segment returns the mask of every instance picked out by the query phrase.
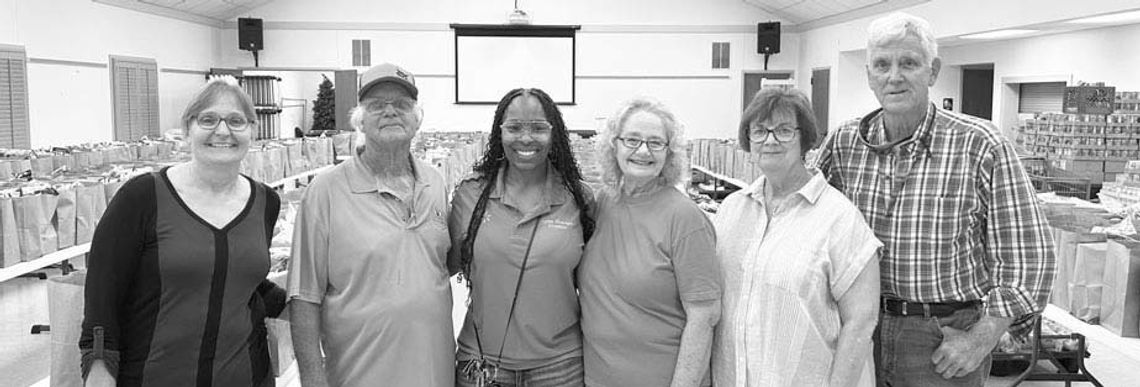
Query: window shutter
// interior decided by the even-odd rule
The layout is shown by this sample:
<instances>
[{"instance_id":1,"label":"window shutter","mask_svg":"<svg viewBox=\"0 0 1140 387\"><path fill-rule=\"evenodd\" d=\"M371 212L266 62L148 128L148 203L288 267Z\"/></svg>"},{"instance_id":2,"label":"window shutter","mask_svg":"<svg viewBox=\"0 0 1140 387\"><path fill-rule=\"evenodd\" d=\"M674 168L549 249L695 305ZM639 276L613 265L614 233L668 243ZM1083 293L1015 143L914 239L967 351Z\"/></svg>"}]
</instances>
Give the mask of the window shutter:
<instances>
[{"instance_id":1,"label":"window shutter","mask_svg":"<svg viewBox=\"0 0 1140 387\"><path fill-rule=\"evenodd\" d=\"M1062 112L1063 100L1066 82L1048 82L1046 83L1020 83L1019 112L1020 113Z\"/></svg>"},{"instance_id":2,"label":"window shutter","mask_svg":"<svg viewBox=\"0 0 1140 387\"><path fill-rule=\"evenodd\" d=\"M21 46L0 46L0 147L7 148L30 149L30 128L27 98L28 92L26 70L27 61L25 52Z\"/></svg>"},{"instance_id":3,"label":"window shutter","mask_svg":"<svg viewBox=\"0 0 1140 387\"><path fill-rule=\"evenodd\" d=\"M154 60L111 57L111 68L113 79L114 110L115 140L124 141L136 141L145 136L156 136L161 133L158 127L159 113L157 90L157 66Z\"/></svg>"}]
</instances>

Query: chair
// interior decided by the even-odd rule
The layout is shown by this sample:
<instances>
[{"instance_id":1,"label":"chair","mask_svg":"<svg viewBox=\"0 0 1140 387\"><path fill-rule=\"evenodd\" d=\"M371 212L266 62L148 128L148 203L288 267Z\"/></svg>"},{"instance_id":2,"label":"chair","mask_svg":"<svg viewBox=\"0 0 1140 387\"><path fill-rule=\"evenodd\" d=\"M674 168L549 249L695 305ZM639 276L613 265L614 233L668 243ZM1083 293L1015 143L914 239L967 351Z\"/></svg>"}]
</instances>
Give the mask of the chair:
<instances>
[{"instance_id":1,"label":"chair","mask_svg":"<svg viewBox=\"0 0 1140 387\"><path fill-rule=\"evenodd\" d=\"M1083 361L1088 355L1085 337L1077 332L1064 335L1041 335L1042 316L1038 315L1034 317L1034 331L1031 341L1031 349L1011 353L993 352L994 361L1011 360L1028 360L1028 366L1009 387L1019 386L1024 381L1063 381L1067 387L1071 386L1073 382L1086 382L1098 387L1104 387L1087 369ZM1076 349L1066 350L1060 347L1056 350L1042 347L1042 339L1066 340L1076 340L1077 344ZM1037 363L1043 360L1047 360L1057 368L1056 372L1039 371L1036 367Z\"/></svg>"}]
</instances>

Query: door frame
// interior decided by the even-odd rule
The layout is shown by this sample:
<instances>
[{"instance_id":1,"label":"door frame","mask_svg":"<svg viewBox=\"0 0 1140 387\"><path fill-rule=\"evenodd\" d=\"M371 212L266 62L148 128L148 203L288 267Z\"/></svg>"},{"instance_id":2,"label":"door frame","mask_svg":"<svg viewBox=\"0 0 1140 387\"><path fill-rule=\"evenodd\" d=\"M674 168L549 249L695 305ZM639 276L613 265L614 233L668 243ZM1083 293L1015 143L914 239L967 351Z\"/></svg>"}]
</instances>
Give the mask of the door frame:
<instances>
[{"instance_id":1,"label":"door frame","mask_svg":"<svg viewBox=\"0 0 1140 387\"><path fill-rule=\"evenodd\" d=\"M741 112L746 108L751 96L745 95L746 91L746 79L749 75L786 74L788 82L795 82L796 79L795 74L795 70L741 70L740 75L740 88L738 94L742 97L741 104L742 107Z\"/></svg>"}]
</instances>

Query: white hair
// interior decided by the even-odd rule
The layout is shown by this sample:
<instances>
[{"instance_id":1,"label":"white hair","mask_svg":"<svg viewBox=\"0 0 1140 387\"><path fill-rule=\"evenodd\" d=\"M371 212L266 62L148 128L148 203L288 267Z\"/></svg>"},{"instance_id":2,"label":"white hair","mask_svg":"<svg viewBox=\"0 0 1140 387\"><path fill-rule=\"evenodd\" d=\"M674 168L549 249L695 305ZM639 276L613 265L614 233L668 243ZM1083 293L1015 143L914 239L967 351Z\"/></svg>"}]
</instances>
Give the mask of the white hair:
<instances>
[{"instance_id":1,"label":"white hair","mask_svg":"<svg viewBox=\"0 0 1140 387\"><path fill-rule=\"evenodd\" d=\"M867 48L879 47L888 43L904 39L909 36L913 36L919 40L928 66L938 55L938 44L929 23L925 19L902 12L895 12L872 21L868 28L868 35Z\"/></svg>"},{"instance_id":2,"label":"white hair","mask_svg":"<svg viewBox=\"0 0 1140 387\"><path fill-rule=\"evenodd\" d=\"M638 112L644 112L654 115L661 120L666 132L666 139L669 143L665 163L657 179L665 186L672 186L687 179L689 170L688 143L684 135L684 127L664 104L654 99L642 96L634 98L623 103L608 120L596 144L598 155L598 164L602 173L603 182L612 188L616 188L622 181L623 173L618 165L615 139L620 136L629 117Z\"/></svg>"},{"instance_id":3,"label":"white hair","mask_svg":"<svg viewBox=\"0 0 1140 387\"><path fill-rule=\"evenodd\" d=\"M366 143L366 135L363 129L363 121L365 114L364 107L358 104L350 110L349 117L349 124L354 130L352 140L353 148L356 149L362 146ZM417 125L421 125L424 114L422 106L417 100L414 110Z\"/></svg>"}]
</instances>

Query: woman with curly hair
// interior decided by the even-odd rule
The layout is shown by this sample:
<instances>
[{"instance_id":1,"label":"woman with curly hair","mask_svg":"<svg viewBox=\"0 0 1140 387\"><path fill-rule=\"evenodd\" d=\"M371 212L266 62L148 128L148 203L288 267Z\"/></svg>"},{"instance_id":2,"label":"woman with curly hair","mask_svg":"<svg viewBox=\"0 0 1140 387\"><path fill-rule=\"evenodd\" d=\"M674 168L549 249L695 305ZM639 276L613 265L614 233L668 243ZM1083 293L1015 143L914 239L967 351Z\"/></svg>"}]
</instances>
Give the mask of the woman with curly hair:
<instances>
[{"instance_id":1,"label":"woman with curly hair","mask_svg":"<svg viewBox=\"0 0 1140 387\"><path fill-rule=\"evenodd\" d=\"M711 222L684 193L674 188L688 169L688 158L681 126L665 106L653 100L638 98L625 103L608 122L598 142L600 164L606 186L597 197L597 234L588 244L580 268L585 380L590 386L707 386L713 329L719 320L722 283L715 253L715 233Z\"/></svg>"},{"instance_id":2,"label":"woman with curly hair","mask_svg":"<svg viewBox=\"0 0 1140 387\"><path fill-rule=\"evenodd\" d=\"M579 169L570 147L568 133L558 108L546 93L538 89L516 89L507 93L497 105L487 150L471 176L460 182L454 193L449 223L452 245L448 260L449 268L467 282L470 290L468 313L458 339L456 386L514 385L583 386L582 346L576 276L583 249L593 230L593 222L587 212L593 196L581 181Z\"/></svg>"}]
</instances>

